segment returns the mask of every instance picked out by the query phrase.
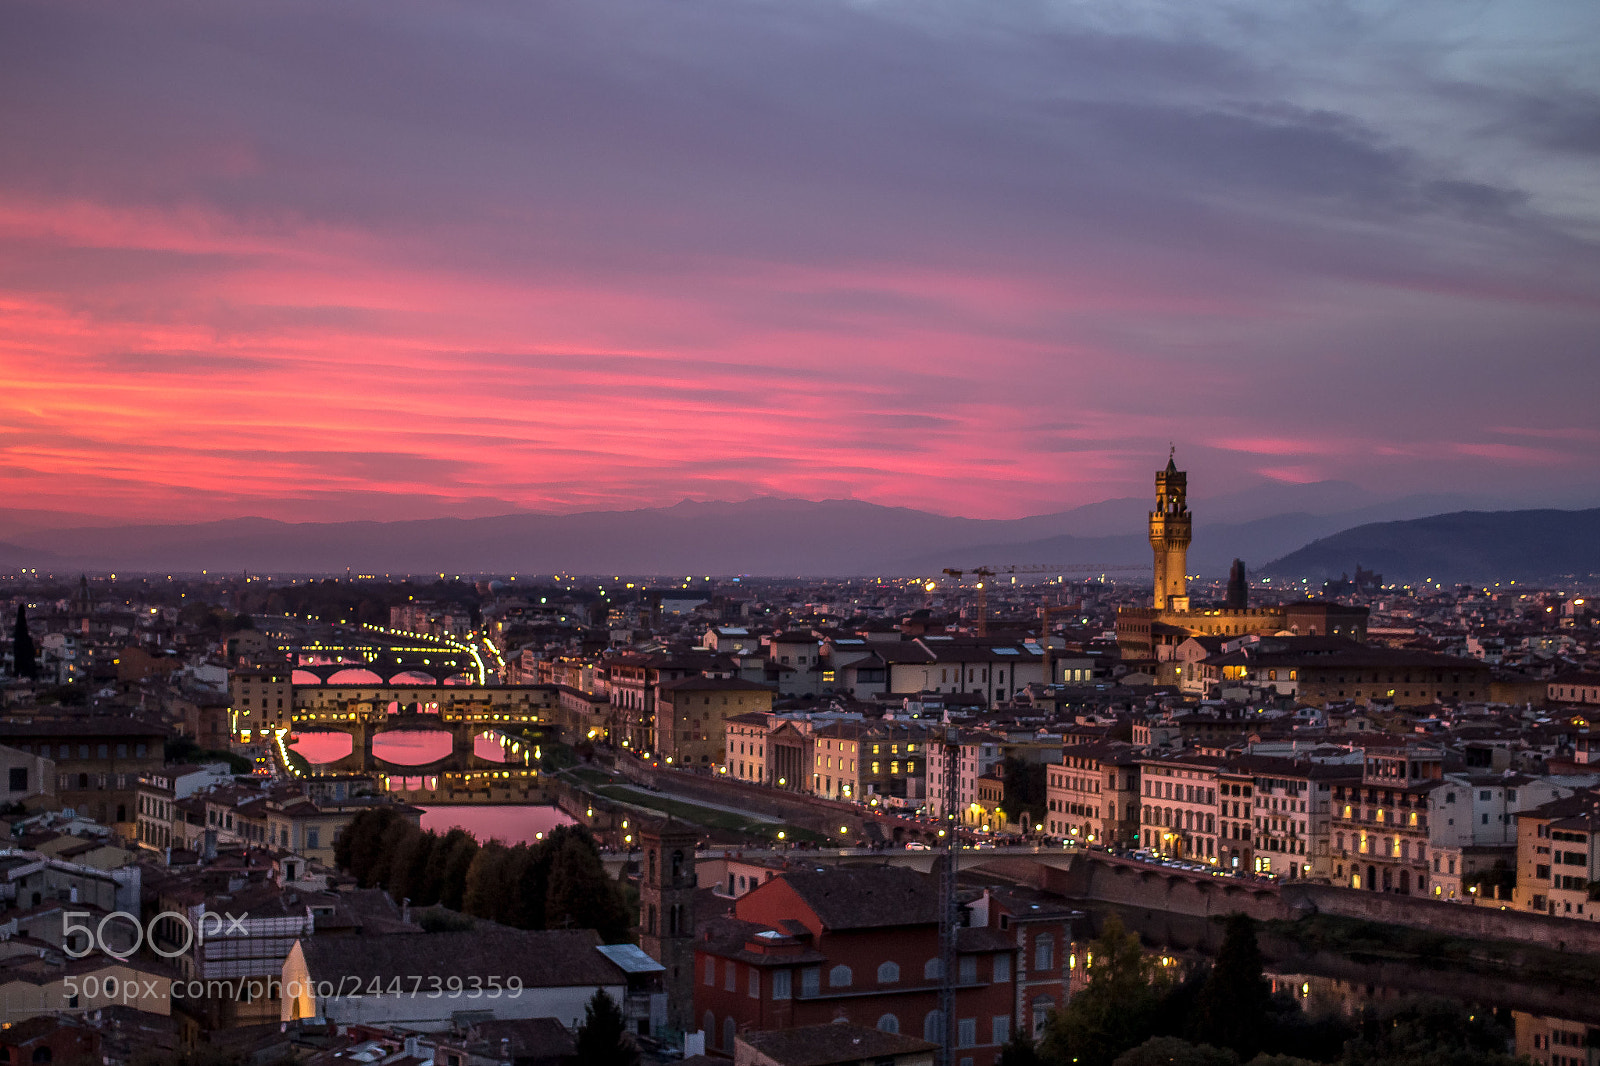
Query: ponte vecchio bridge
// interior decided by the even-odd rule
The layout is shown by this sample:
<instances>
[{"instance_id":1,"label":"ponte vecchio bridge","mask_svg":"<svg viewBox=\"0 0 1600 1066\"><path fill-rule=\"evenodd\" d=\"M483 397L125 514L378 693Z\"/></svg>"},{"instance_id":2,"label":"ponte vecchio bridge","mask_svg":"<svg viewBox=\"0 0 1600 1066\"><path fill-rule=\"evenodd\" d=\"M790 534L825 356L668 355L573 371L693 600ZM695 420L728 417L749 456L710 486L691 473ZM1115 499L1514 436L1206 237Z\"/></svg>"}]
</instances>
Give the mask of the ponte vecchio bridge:
<instances>
[{"instance_id":1,"label":"ponte vecchio bridge","mask_svg":"<svg viewBox=\"0 0 1600 1066\"><path fill-rule=\"evenodd\" d=\"M555 691L549 686L441 686L413 681L409 684L294 684L291 729L297 740L311 741L308 748L325 750L334 735L350 737L348 751L329 761L316 761L304 753L313 773L381 773L393 776L413 777L534 767L537 756L522 737L509 734L551 721ZM487 758L480 754L480 741L500 746L499 758ZM418 757L402 761L389 757L401 750ZM389 733L393 743L374 744Z\"/></svg>"}]
</instances>

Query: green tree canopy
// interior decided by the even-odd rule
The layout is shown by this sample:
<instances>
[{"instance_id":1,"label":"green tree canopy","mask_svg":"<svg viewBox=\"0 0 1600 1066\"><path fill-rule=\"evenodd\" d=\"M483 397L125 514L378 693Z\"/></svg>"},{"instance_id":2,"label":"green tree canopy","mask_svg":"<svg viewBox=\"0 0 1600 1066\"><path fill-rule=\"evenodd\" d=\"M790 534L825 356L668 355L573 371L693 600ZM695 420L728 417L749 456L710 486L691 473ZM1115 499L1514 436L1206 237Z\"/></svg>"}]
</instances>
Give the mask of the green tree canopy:
<instances>
[{"instance_id":1,"label":"green tree canopy","mask_svg":"<svg viewBox=\"0 0 1600 1066\"><path fill-rule=\"evenodd\" d=\"M1119 1056L1113 1066L1238 1066L1239 1058L1233 1051L1204 1044L1193 1044L1176 1037L1156 1036Z\"/></svg>"},{"instance_id":2,"label":"green tree canopy","mask_svg":"<svg viewBox=\"0 0 1600 1066\"><path fill-rule=\"evenodd\" d=\"M1089 974L1087 986L1052 1016L1040 1048L1047 1061L1082 1066L1112 1066L1117 1057L1158 1031L1163 996L1170 990L1170 983L1144 954L1137 935L1126 930L1115 913L1106 919L1100 937L1089 945L1086 958Z\"/></svg>"}]
</instances>

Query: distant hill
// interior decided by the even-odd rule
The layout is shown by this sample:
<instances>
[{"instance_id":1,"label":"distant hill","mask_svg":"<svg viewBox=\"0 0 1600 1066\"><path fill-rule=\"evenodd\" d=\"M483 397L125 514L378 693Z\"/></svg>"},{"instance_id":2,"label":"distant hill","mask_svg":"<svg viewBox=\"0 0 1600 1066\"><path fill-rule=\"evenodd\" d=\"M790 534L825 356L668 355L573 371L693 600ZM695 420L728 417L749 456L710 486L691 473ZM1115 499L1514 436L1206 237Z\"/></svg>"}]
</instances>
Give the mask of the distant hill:
<instances>
[{"instance_id":1,"label":"distant hill","mask_svg":"<svg viewBox=\"0 0 1600 1066\"><path fill-rule=\"evenodd\" d=\"M672 507L559 515L519 514L477 519L437 519L385 522L285 523L256 517L195 524L76 528L22 533L9 538L17 550L38 552L43 565L58 569L125 570L131 572L238 572L336 573L349 568L368 573L490 572L724 575L745 573L814 575L890 573L908 553L934 553L958 545L1036 536L1064 528L1058 516L1043 516L1015 522L956 518L850 500L811 501L765 498L736 503L681 503Z\"/></svg>"},{"instance_id":2,"label":"distant hill","mask_svg":"<svg viewBox=\"0 0 1600 1066\"><path fill-rule=\"evenodd\" d=\"M1364 524L1317 540L1262 567L1262 577L1323 579L1353 573L1357 564L1382 574L1386 582L1415 583L1429 578L1446 583L1478 583L1516 581L1539 582L1600 574L1600 510L1463 511L1410 520Z\"/></svg>"},{"instance_id":3,"label":"distant hill","mask_svg":"<svg viewBox=\"0 0 1600 1066\"><path fill-rule=\"evenodd\" d=\"M0 566L36 566L49 571L332 573L418 574L451 573L828 576L936 574L945 567L1023 564L1147 564L1151 558L1144 527L1146 503L1119 499L1059 513L1012 520L956 518L851 500L811 501L770 497L734 503L685 502L669 507L556 515L526 513L474 519L293 523L251 517L192 524L103 526L96 519L66 528L14 528L0 537ZM1229 523L1219 519L1256 514L1270 501L1264 497L1228 508L1198 504L1190 572L1220 577L1236 555L1257 571L1262 560L1282 557L1310 541L1376 520L1404 519L1427 513L1436 498L1413 497L1332 513L1298 510ZM1352 570L1356 561L1383 569L1376 552L1356 559L1334 555L1329 573ZM1310 508L1320 501L1302 491L1290 498ZM1343 494L1319 489L1324 501ZM1140 573L1119 575L1138 582Z\"/></svg>"}]
</instances>

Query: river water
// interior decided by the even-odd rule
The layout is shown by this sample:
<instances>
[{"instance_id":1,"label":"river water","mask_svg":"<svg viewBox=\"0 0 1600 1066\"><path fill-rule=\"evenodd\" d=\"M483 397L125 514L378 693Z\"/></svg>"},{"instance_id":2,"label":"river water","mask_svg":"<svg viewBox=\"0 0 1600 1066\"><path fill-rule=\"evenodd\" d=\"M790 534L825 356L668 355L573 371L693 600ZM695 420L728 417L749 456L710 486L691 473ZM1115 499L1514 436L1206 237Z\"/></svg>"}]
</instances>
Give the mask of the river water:
<instances>
[{"instance_id":1,"label":"river water","mask_svg":"<svg viewBox=\"0 0 1600 1066\"><path fill-rule=\"evenodd\" d=\"M1439 996L1491 1012L1514 1036L1514 1051L1543 1066L1583 1066L1596 1060L1586 1058L1585 1043L1600 1047L1600 997L1580 985L1523 982L1456 969L1436 969L1400 962L1364 962L1324 952L1307 953L1295 946L1264 935L1260 944L1270 962L1266 970L1275 990L1289 993L1307 1009L1335 1008L1349 1013L1369 1005L1415 996ZM1139 932L1152 954L1174 962L1213 957L1221 942L1220 922L1086 901L1079 904L1091 916L1084 936L1095 936L1104 918L1115 911L1129 929Z\"/></svg>"},{"instance_id":2,"label":"river water","mask_svg":"<svg viewBox=\"0 0 1600 1066\"><path fill-rule=\"evenodd\" d=\"M482 843L494 839L506 844L531 843L557 826L574 824L574 820L553 805L441 805L422 807L421 828L442 834L453 828L459 827L467 830Z\"/></svg>"}]
</instances>

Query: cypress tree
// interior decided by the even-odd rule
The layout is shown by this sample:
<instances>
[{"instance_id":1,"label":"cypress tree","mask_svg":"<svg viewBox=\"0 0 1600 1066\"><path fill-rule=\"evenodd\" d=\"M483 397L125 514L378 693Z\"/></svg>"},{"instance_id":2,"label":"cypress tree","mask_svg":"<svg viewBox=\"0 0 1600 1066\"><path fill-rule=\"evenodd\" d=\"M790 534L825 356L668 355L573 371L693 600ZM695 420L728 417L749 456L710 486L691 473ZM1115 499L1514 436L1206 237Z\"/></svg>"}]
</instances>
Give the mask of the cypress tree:
<instances>
[{"instance_id":1,"label":"cypress tree","mask_svg":"<svg viewBox=\"0 0 1600 1066\"><path fill-rule=\"evenodd\" d=\"M640 1059L639 1052L626 1032L625 1019L620 1008L603 989L597 989L585 1007L585 1020L579 1028L576 1040L576 1060L586 1066L638 1066Z\"/></svg>"},{"instance_id":2,"label":"cypress tree","mask_svg":"<svg viewBox=\"0 0 1600 1066\"><path fill-rule=\"evenodd\" d=\"M1191 1024L1194 1039L1200 1043L1234 1050L1246 1061L1259 1051L1268 1026L1270 994L1256 937L1254 919L1237 912L1228 917L1223 944L1209 977L1198 995Z\"/></svg>"},{"instance_id":3,"label":"cypress tree","mask_svg":"<svg viewBox=\"0 0 1600 1066\"><path fill-rule=\"evenodd\" d=\"M438 898L440 905L453 910L465 911L465 897L469 873L481 848L475 838L465 831L453 829L446 837L446 846L442 852L443 857L440 864L441 882Z\"/></svg>"},{"instance_id":4,"label":"cypress tree","mask_svg":"<svg viewBox=\"0 0 1600 1066\"><path fill-rule=\"evenodd\" d=\"M25 604L18 604L13 643L14 676L36 681L38 675L38 666L35 647L29 631Z\"/></svg>"}]
</instances>

